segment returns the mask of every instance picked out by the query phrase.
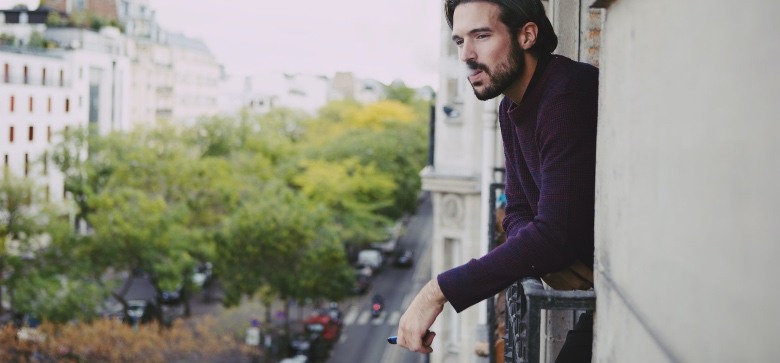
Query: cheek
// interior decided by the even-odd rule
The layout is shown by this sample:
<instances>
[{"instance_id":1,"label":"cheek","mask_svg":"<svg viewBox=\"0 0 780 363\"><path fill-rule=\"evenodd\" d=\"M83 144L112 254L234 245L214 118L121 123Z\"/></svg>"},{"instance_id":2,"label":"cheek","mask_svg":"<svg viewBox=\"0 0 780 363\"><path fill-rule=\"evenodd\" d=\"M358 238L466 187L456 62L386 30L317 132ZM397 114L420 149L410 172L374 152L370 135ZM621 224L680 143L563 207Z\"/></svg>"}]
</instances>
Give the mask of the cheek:
<instances>
[{"instance_id":1,"label":"cheek","mask_svg":"<svg viewBox=\"0 0 780 363\"><path fill-rule=\"evenodd\" d=\"M509 53L509 49L505 47L493 47L487 54L485 61L488 65L491 68L504 63L508 59Z\"/></svg>"}]
</instances>

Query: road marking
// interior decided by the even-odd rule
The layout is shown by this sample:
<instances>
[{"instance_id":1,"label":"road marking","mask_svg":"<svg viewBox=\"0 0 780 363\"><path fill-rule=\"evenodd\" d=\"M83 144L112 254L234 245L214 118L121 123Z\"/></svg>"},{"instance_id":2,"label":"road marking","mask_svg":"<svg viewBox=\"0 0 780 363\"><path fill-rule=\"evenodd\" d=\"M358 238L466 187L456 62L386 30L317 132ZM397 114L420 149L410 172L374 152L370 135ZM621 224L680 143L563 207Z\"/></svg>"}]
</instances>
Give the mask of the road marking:
<instances>
[{"instance_id":1,"label":"road marking","mask_svg":"<svg viewBox=\"0 0 780 363\"><path fill-rule=\"evenodd\" d=\"M386 313L382 313L377 317L372 319L371 323L374 325L382 325L384 321L383 322L383 318L387 315Z\"/></svg>"},{"instance_id":2,"label":"road marking","mask_svg":"<svg viewBox=\"0 0 780 363\"><path fill-rule=\"evenodd\" d=\"M344 326L345 325L349 325L353 324L358 314L358 310L352 309L346 314L346 315L343 321Z\"/></svg>"},{"instance_id":3,"label":"road marking","mask_svg":"<svg viewBox=\"0 0 780 363\"><path fill-rule=\"evenodd\" d=\"M338 342L339 344L344 343L347 339L347 335L346 333L342 333Z\"/></svg>"},{"instance_id":4,"label":"road marking","mask_svg":"<svg viewBox=\"0 0 780 363\"><path fill-rule=\"evenodd\" d=\"M366 310L362 312L357 320L357 324L361 325L365 325L369 321L370 317L370 312Z\"/></svg>"},{"instance_id":5,"label":"road marking","mask_svg":"<svg viewBox=\"0 0 780 363\"><path fill-rule=\"evenodd\" d=\"M401 313L398 311L394 311L389 317L387 320L387 324L396 325L397 325L400 319Z\"/></svg>"}]
</instances>

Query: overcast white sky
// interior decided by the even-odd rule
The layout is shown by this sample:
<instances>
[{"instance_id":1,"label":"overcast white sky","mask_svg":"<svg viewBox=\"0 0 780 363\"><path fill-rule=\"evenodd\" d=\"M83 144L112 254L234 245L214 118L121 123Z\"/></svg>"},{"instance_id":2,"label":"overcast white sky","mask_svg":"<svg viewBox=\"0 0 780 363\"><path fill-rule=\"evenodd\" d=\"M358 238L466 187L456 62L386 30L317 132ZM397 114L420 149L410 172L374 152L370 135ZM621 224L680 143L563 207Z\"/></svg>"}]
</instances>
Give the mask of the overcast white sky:
<instances>
[{"instance_id":1,"label":"overcast white sky","mask_svg":"<svg viewBox=\"0 0 780 363\"><path fill-rule=\"evenodd\" d=\"M312 73L331 76L338 71L352 71L357 77L373 78L386 83L400 78L409 86L430 85L437 89L440 20L442 15L441 0L160 0L150 0L151 5L157 12L157 20L165 29L203 40L230 74L241 75L274 71ZM38 0L0 0L0 7L5 9L19 3L29 3L31 8L37 7Z\"/></svg>"}]
</instances>

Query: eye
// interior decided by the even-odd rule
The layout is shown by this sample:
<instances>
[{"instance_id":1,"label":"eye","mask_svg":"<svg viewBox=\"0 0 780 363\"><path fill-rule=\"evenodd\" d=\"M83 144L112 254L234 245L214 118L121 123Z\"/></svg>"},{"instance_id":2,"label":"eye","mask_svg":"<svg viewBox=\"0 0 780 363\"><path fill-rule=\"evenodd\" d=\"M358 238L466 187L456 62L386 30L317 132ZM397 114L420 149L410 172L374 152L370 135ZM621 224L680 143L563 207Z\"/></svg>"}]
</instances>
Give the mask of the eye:
<instances>
[{"instance_id":1,"label":"eye","mask_svg":"<svg viewBox=\"0 0 780 363\"><path fill-rule=\"evenodd\" d=\"M463 39L459 38L458 39L454 39L453 41L458 47L462 46L462 45L464 41Z\"/></svg>"},{"instance_id":2,"label":"eye","mask_svg":"<svg viewBox=\"0 0 780 363\"><path fill-rule=\"evenodd\" d=\"M478 39L485 39L489 37L489 34L483 33L479 34L477 34L475 38Z\"/></svg>"}]
</instances>

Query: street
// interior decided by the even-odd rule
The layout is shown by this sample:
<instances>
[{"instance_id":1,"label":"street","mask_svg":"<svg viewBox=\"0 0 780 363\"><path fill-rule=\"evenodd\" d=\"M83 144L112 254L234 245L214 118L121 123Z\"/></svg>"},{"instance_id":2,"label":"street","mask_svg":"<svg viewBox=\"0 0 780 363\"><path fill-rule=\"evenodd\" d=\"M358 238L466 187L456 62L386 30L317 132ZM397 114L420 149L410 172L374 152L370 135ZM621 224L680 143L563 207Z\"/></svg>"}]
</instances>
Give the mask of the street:
<instances>
[{"instance_id":1,"label":"street","mask_svg":"<svg viewBox=\"0 0 780 363\"><path fill-rule=\"evenodd\" d=\"M344 330L340 339L331 352L329 363L371 362L382 363L425 363L425 355L410 352L404 349L387 343L387 337L396 334L398 321L401 315L419 289L430 279L430 242L432 235L432 207L430 199L427 195L422 200L416 215L410 218L405 234L400 239L399 247L413 249L415 261L411 269L392 267L392 261L386 263L383 270L374 278L371 288L366 294L352 299L344 312ZM385 309L378 318L371 318L371 298L377 293L385 298Z\"/></svg>"}]
</instances>

